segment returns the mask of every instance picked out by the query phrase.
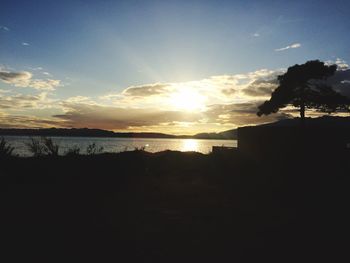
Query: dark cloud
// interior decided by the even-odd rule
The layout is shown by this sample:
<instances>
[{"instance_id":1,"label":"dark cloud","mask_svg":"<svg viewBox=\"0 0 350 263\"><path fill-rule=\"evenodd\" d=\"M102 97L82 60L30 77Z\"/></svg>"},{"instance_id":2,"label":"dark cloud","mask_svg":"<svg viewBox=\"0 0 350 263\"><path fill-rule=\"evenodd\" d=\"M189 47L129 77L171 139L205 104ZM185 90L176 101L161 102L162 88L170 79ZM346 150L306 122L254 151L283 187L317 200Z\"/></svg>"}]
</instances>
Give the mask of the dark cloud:
<instances>
[{"instance_id":1,"label":"dark cloud","mask_svg":"<svg viewBox=\"0 0 350 263\"><path fill-rule=\"evenodd\" d=\"M265 97L271 95L272 92L278 85L277 75L273 75L273 78L267 79L258 79L249 84L246 88L242 90L245 95L255 97Z\"/></svg>"},{"instance_id":2,"label":"dark cloud","mask_svg":"<svg viewBox=\"0 0 350 263\"><path fill-rule=\"evenodd\" d=\"M274 89L276 89L278 85L277 75L276 73L266 79L264 78L255 80L244 89L242 91L245 95L253 97L266 97L270 96ZM336 90L345 95L350 97L350 69L345 70L340 70L336 71L334 75L327 80L328 84L333 86Z\"/></svg>"},{"instance_id":3,"label":"dark cloud","mask_svg":"<svg viewBox=\"0 0 350 263\"><path fill-rule=\"evenodd\" d=\"M65 127L63 122L59 120L58 121L50 119L40 118L33 116L16 115L12 115L2 114L0 111L0 128L40 128L61 127Z\"/></svg>"},{"instance_id":4,"label":"dark cloud","mask_svg":"<svg viewBox=\"0 0 350 263\"><path fill-rule=\"evenodd\" d=\"M36 108L39 102L42 101L42 97L38 95L24 95L18 94L20 95L8 96L1 96L0 94L0 109L15 109L32 108Z\"/></svg>"},{"instance_id":5,"label":"dark cloud","mask_svg":"<svg viewBox=\"0 0 350 263\"><path fill-rule=\"evenodd\" d=\"M62 122L67 127L75 127L80 128L84 127L93 128L98 128L112 130L124 130L137 127L161 127L162 125L171 126L175 126L181 122L191 123L195 125L203 124L203 120L209 125L217 124L222 125L232 125L232 127L246 125L252 125L260 123L264 123L290 117L290 114L281 112L261 118L256 115L257 107L263 102L261 101L224 105L224 104L211 105L206 111L198 113L192 113L176 111L164 111L157 109L130 109L83 104L84 103L65 103L64 106L69 109L66 113L52 116Z\"/></svg>"},{"instance_id":6,"label":"dark cloud","mask_svg":"<svg viewBox=\"0 0 350 263\"><path fill-rule=\"evenodd\" d=\"M30 79L32 77L31 73L25 71L21 72L10 72L0 71L0 79L8 83L16 83L16 82Z\"/></svg>"},{"instance_id":7,"label":"dark cloud","mask_svg":"<svg viewBox=\"0 0 350 263\"><path fill-rule=\"evenodd\" d=\"M337 83L341 82L345 80L350 80L350 69L346 70L340 70L336 71L334 75L327 79L331 83Z\"/></svg>"},{"instance_id":8,"label":"dark cloud","mask_svg":"<svg viewBox=\"0 0 350 263\"><path fill-rule=\"evenodd\" d=\"M177 111L162 111L158 109L132 109L111 107L95 105L79 104L65 104L64 107L68 107L69 109L65 114L55 115L54 117L63 120L69 127L83 127L107 129L115 130L118 129L126 129L130 127L137 127L158 125L162 123L179 122L190 122L197 121L201 116L197 113L185 113Z\"/></svg>"},{"instance_id":9,"label":"dark cloud","mask_svg":"<svg viewBox=\"0 0 350 263\"><path fill-rule=\"evenodd\" d=\"M259 105L264 101L255 101L253 102L240 103L225 105L212 105L206 114L211 122L221 122L226 124L230 123L234 126L240 126L260 124L270 122L276 121L281 119L290 118L291 115L282 111L278 113L262 117L258 117L256 114L258 105Z\"/></svg>"},{"instance_id":10,"label":"dark cloud","mask_svg":"<svg viewBox=\"0 0 350 263\"><path fill-rule=\"evenodd\" d=\"M138 86L134 86L130 87L125 90L124 90L123 94L128 96L139 97L150 96L154 95L158 95L168 91L169 86L168 84L156 83L155 84L151 84Z\"/></svg>"},{"instance_id":11,"label":"dark cloud","mask_svg":"<svg viewBox=\"0 0 350 263\"><path fill-rule=\"evenodd\" d=\"M238 91L234 88L227 88L229 89L224 89L223 88L222 93L229 96L230 95L232 95L236 93Z\"/></svg>"},{"instance_id":12,"label":"dark cloud","mask_svg":"<svg viewBox=\"0 0 350 263\"><path fill-rule=\"evenodd\" d=\"M333 86L335 90L346 96L350 97L350 69L346 69L348 70L340 70L335 72L334 76L330 77L327 81L327 83Z\"/></svg>"},{"instance_id":13,"label":"dark cloud","mask_svg":"<svg viewBox=\"0 0 350 263\"><path fill-rule=\"evenodd\" d=\"M26 71L18 72L14 72L0 71L0 79L6 83L11 84L17 87L30 87L39 90L53 90L60 85L60 80L50 79L42 80L44 79L32 79L32 75L31 73Z\"/></svg>"},{"instance_id":14,"label":"dark cloud","mask_svg":"<svg viewBox=\"0 0 350 263\"><path fill-rule=\"evenodd\" d=\"M49 118L40 118L12 115L0 115L1 126L26 127L43 127L52 126L57 127L98 128L112 130L148 130L170 132L174 131L181 125L186 128L185 124L189 126L187 134L199 128L204 131L208 128L220 130L232 127L258 124L276 121L282 119L289 118L297 113L294 109L286 108L277 113L262 117L256 115L258 108L277 86L277 75L282 75L281 71L261 71L253 74L240 82L241 76L236 78L228 76L212 78L203 82L203 89L200 82L196 83L194 87L200 91L204 90L204 95L208 96L208 100L200 112L178 111L173 110L171 105L162 108L152 104L165 101L164 96L176 93L182 86L175 83L168 84L159 83L130 87L117 95L123 98L122 104L117 99L114 105L124 105L117 107L101 105L96 101L82 98L72 98L65 101L55 102L56 109L60 108L64 113L55 114ZM17 109L22 110L27 108L40 109L43 104L48 103L47 98L33 95L0 96L0 109L9 109L9 113ZM328 80L337 90L350 96L350 70L336 71L336 75ZM0 72L0 79L17 84L19 80L27 79L28 75L18 72ZM228 95L235 94L234 96L243 103L222 104L228 100L221 100L221 92ZM30 79L30 87L35 85L39 88L39 84ZM153 108L135 108L142 106L147 106ZM213 97L210 97L211 91L215 91ZM215 105L208 105L211 101Z\"/></svg>"}]
</instances>

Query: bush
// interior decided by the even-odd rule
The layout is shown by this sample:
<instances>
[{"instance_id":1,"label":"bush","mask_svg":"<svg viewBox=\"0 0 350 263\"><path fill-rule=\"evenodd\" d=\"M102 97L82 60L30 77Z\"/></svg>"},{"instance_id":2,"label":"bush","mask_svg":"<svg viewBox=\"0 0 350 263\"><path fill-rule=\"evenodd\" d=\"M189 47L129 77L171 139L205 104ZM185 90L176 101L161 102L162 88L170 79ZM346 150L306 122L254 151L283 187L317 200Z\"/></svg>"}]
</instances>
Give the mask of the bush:
<instances>
[{"instance_id":1,"label":"bush","mask_svg":"<svg viewBox=\"0 0 350 263\"><path fill-rule=\"evenodd\" d=\"M67 149L65 153L66 156L76 156L80 154L80 149L79 147L75 145L75 146L72 147Z\"/></svg>"},{"instance_id":2,"label":"bush","mask_svg":"<svg viewBox=\"0 0 350 263\"><path fill-rule=\"evenodd\" d=\"M51 138L43 137L41 139L44 147L43 148L46 155L53 156L58 156L59 148L59 146L56 142L55 144Z\"/></svg>"},{"instance_id":3,"label":"bush","mask_svg":"<svg viewBox=\"0 0 350 263\"><path fill-rule=\"evenodd\" d=\"M89 155L93 155L102 153L104 148L101 146L102 147L98 147L97 148L96 143L91 143L93 144L88 145L86 152Z\"/></svg>"},{"instance_id":4,"label":"bush","mask_svg":"<svg viewBox=\"0 0 350 263\"><path fill-rule=\"evenodd\" d=\"M145 151L146 147L147 146L143 146L137 147L138 146L134 147L134 151L143 151L141 152Z\"/></svg>"},{"instance_id":5,"label":"bush","mask_svg":"<svg viewBox=\"0 0 350 263\"><path fill-rule=\"evenodd\" d=\"M8 143L6 141L3 137L1 137L0 142L0 157L11 156L12 156L12 155L14 148L15 147L13 147Z\"/></svg>"},{"instance_id":6,"label":"bush","mask_svg":"<svg viewBox=\"0 0 350 263\"><path fill-rule=\"evenodd\" d=\"M59 149L59 145L53 142L54 141L50 138L45 137L41 137L41 139L38 139L31 137L29 143L26 143L26 145L31 153L32 153L34 157L37 157L46 155L51 156L58 156Z\"/></svg>"},{"instance_id":7,"label":"bush","mask_svg":"<svg viewBox=\"0 0 350 263\"><path fill-rule=\"evenodd\" d=\"M31 136L30 141L31 142L25 143L28 148L28 149L33 155L35 157L43 156L44 154L44 147L41 143L40 140L32 137Z\"/></svg>"}]
</instances>

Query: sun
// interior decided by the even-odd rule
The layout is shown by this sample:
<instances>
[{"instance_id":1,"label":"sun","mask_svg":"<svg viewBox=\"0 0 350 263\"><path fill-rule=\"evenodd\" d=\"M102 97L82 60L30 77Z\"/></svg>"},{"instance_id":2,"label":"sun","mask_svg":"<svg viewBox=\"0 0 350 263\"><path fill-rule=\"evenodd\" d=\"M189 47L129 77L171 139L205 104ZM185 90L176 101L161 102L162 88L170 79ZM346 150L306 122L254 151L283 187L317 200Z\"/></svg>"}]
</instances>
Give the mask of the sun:
<instances>
[{"instance_id":1,"label":"sun","mask_svg":"<svg viewBox=\"0 0 350 263\"><path fill-rule=\"evenodd\" d=\"M199 149L199 145L197 140L193 139L184 139L182 145L182 149L180 150L185 151L198 151Z\"/></svg>"},{"instance_id":2,"label":"sun","mask_svg":"<svg viewBox=\"0 0 350 263\"><path fill-rule=\"evenodd\" d=\"M199 111L204 110L205 106L206 97L200 94L196 91L192 89L182 89L172 94L170 98L170 102L171 106L177 110L190 111Z\"/></svg>"}]
</instances>

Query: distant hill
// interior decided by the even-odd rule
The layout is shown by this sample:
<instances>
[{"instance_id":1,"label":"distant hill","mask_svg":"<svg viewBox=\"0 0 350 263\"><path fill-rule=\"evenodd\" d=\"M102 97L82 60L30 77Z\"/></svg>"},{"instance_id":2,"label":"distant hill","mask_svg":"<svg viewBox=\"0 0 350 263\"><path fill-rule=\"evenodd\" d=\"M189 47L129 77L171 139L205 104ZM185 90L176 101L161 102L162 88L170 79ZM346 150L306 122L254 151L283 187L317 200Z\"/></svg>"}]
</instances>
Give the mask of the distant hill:
<instances>
[{"instance_id":1,"label":"distant hill","mask_svg":"<svg viewBox=\"0 0 350 263\"><path fill-rule=\"evenodd\" d=\"M230 130L218 133L200 133L193 136L193 138L200 139L237 139L237 129L233 129L231 130Z\"/></svg>"},{"instance_id":2,"label":"distant hill","mask_svg":"<svg viewBox=\"0 0 350 263\"><path fill-rule=\"evenodd\" d=\"M342 127L346 128L350 128L350 117L330 116L321 116L323 117L313 118L306 118L305 121L305 125L308 127L334 127L338 128ZM300 118L296 118L292 119L286 119L271 123L264 124L259 126L265 127L268 126L278 126L283 127L281 126L287 127L296 126L300 125Z\"/></svg>"},{"instance_id":3,"label":"distant hill","mask_svg":"<svg viewBox=\"0 0 350 263\"><path fill-rule=\"evenodd\" d=\"M0 135L25 136L52 136L75 137L108 137L131 138L185 138L208 139L237 139L237 134L236 129L222 132L218 133L202 133L191 136L183 135L179 135L179 136L160 133L145 132L141 133L134 133L130 132L126 133L120 132L116 132L105 130L98 129L78 128L73 128L69 129L65 128L50 128L46 129L0 129Z\"/></svg>"},{"instance_id":4,"label":"distant hill","mask_svg":"<svg viewBox=\"0 0 350 263\"><path fill-rule=\"evenodd\" d=\"M237 129L233 129L217 133L199 133L191 136L189 135L173 135L161 133L143 132L139 133L127 132L116 132L99 129L77 128L50 128L46 129L0 129L0 135L35 136L50 136L83 137L107 137L130 138L187 138L204 139L237 140ZM350 117L326 116L316 118L306 118L305 123L307 127L322 127L326 126L333 127L339 127L350 128ZM270 126L295 126L300 125L300 118L296 118L292 119L286 119L271 123L264 124L259 126L263 127Z\"/></svg>"}]
</instances>

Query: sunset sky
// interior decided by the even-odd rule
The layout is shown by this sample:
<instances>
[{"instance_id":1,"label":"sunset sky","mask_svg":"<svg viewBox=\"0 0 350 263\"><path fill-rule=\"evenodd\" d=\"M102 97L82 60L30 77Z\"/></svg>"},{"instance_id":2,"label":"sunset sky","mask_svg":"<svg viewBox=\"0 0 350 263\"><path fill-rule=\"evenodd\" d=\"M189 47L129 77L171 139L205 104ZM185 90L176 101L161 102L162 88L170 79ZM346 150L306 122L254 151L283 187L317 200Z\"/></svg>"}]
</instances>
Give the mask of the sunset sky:
<instances>
[{"instance_id":1,"label":"sunset sky","mask_svg":"<svg viewBox=\"0 0 350 263\"><path fill-rule=\"evenodd\" d=\"M338 64L338 71L332 81L336 89L350 96L350 71L347 63L350 59L349 1L143 1L63 1L29 1L2 0L0 11L0 127L79 127L98 128L119 131L148 131L178 134L191 134L201 132L218 132L244 125L256 124L289 117L292 112L287 110L267 117L256 117L257 105L268 98L276 85L276 76L283 73L289 66L315 59Z\"/></svg>"}]
</instances>

